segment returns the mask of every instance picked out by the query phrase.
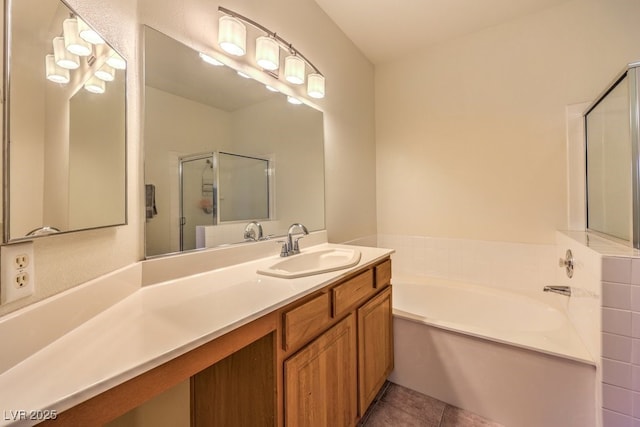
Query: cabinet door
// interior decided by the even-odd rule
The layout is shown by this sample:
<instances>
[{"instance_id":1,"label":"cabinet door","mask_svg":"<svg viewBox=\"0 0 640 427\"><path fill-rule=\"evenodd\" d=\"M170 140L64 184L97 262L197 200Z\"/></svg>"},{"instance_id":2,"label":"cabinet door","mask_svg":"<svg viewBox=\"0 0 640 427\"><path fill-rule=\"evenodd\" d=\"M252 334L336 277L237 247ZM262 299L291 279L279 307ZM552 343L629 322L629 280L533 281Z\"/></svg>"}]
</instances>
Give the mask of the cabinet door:
<instances>
[{"instance_id":1,"label":"cabinet door","mask_svg":"<svg viewBox=\"0 0 640 427\"><path fill-rule=\"evenodd\" d=\"M297 353L284 362L285 387L285 426L290 427L350 427L355 425L357 420L356 339L355 315L350 315L313 341Z\"/></svg>"},{"instance_id":2,"label":"cabinet door","mask_svg":"<svg viewBox=\"0 0 640 427\"><path fill-rule=\"evenodd\" d=\"M393 369L393 339L392 316L391 285L382 292L359 309L358 310L358 345L359 359L358 364L359 386L359 414L363 415Z\"/></svg>"}]
</instances>

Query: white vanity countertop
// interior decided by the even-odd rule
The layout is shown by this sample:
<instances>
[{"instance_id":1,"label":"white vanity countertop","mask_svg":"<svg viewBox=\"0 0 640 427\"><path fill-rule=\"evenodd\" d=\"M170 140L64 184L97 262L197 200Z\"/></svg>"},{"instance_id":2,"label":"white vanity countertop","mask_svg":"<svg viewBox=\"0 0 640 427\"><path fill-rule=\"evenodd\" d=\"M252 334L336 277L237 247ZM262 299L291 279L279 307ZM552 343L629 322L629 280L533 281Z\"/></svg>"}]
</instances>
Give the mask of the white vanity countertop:
<instances>
[{"instance_id":1,"label":"white vanity countertop","mask_svg":"<svg viewBox=\"0 0 640 427\"><path fill-rule=\"evenodd\" d=\"M0 425L31 425L33 421L14 421L12 414L23 411L55 410L59 413L204 344L234 329L250 322L330 283L365 265L371 264L391 254L392 250L357 246L362 255L360 263L348 269L294 279L283 279L256 274L257 269L267 267L280 259L278 255L144 287L71 331L1 374L0 381ZM334 244L323 244L303 250L308 251L329 247L354 247Z\"/></svg>"}]
</instances>

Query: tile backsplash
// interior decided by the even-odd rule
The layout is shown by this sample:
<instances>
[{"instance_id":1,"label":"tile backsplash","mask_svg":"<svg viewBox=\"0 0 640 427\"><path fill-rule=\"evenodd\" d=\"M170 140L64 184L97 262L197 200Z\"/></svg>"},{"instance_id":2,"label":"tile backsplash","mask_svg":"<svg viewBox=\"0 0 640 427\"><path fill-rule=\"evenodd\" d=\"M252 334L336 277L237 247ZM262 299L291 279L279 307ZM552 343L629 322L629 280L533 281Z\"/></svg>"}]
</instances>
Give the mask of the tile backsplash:
<instances>
[{"instance_id":1,"label":"tile backsplash","mask_svg":"<svg viewBox=\"0 0 640 427\"><path fill-rule=\"evenodd\" d=\"M457 239L438 238L422 236L377 235L377 246L392 248L397 251L393 256L394 275L423 275L484 285L521 290L540 290L545 284L553 284L558 267L555 245L548 245Z\"/></svg>"}]
</instances>

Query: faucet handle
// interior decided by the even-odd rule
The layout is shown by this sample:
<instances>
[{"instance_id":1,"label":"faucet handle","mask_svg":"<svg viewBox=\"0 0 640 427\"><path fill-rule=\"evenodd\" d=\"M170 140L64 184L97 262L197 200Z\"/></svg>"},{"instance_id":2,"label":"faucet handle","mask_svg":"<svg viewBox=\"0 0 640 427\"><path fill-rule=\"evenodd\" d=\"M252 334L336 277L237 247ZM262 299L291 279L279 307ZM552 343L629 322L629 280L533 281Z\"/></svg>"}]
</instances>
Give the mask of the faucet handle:
<instances>
[{"instance_id":1,"label":"faucet handle","mask_svg":"<svg viewBox=\"0 0 640 427\"><path fill-rule=\"evenodd\" d=\"M282 244L280 256L282 257L286 257L290 255L288 245L289 244L285 241L281 240L277 240L276 243Z\"/></svg>"}]
</instances>

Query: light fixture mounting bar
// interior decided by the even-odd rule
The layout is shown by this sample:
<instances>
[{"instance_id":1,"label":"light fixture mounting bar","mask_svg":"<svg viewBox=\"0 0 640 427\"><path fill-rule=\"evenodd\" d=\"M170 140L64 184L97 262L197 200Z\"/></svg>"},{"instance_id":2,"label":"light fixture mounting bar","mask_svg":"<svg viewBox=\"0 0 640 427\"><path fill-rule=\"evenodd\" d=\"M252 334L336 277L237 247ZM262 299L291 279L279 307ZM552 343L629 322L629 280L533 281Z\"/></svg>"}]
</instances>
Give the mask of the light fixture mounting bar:
<instances>
[{"instance_id":1,"label":"light fixture mounting bar","mask_svg":"<svg viewBox=\"0 0 640 427\"><path fill-rule=\"evenodd\" d=\"M318 74L323 75L313 63L312 63L299 51L290 43L274 32L253 20L226 8L219 6L218 11L224 14L231 16L244 22L264 32L269 36L274 38L280 45L284 49L298 56Z\"/></svg>"}]
</instances>

